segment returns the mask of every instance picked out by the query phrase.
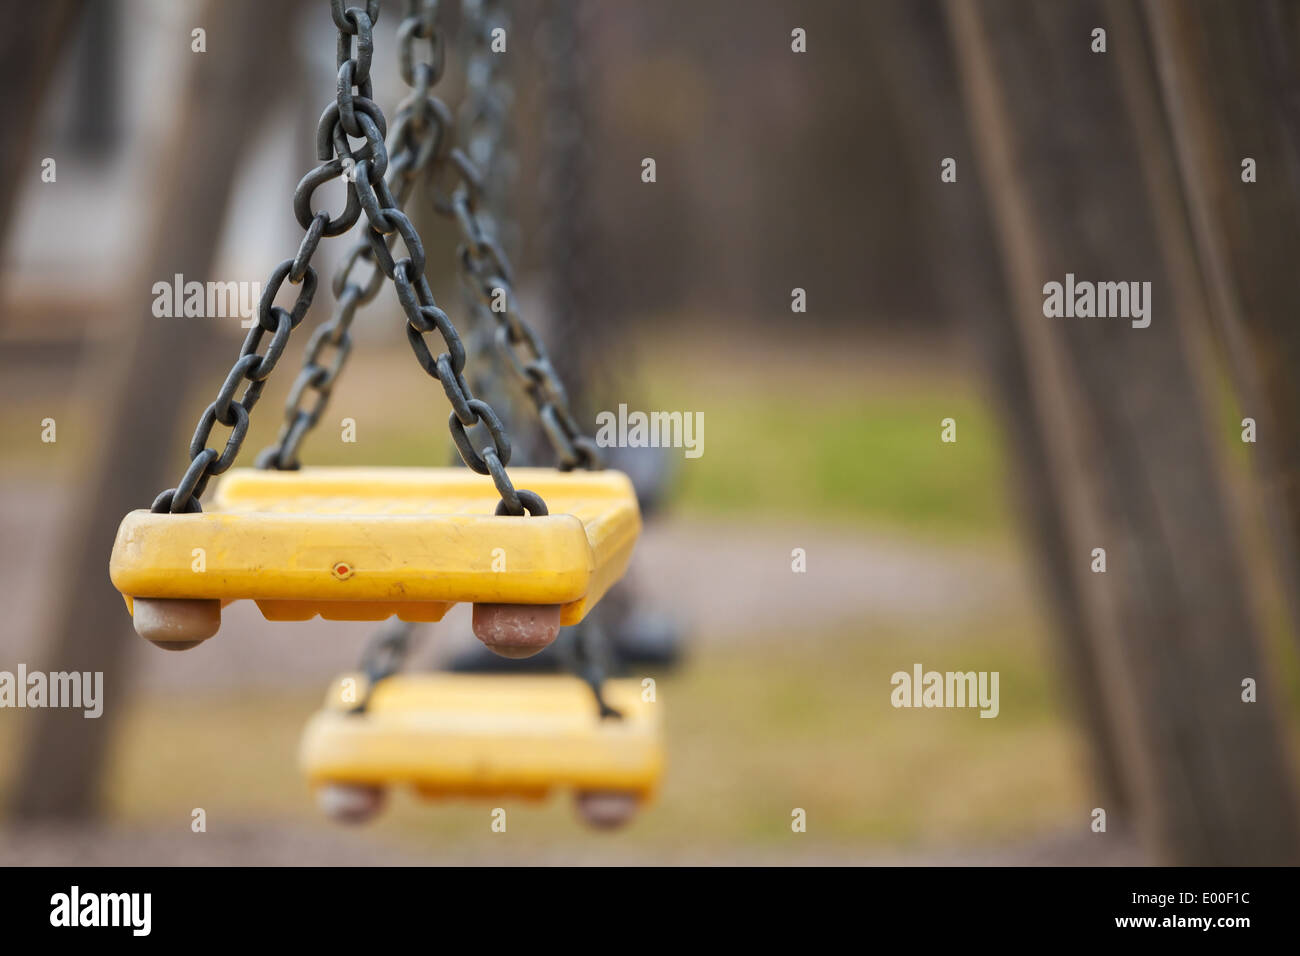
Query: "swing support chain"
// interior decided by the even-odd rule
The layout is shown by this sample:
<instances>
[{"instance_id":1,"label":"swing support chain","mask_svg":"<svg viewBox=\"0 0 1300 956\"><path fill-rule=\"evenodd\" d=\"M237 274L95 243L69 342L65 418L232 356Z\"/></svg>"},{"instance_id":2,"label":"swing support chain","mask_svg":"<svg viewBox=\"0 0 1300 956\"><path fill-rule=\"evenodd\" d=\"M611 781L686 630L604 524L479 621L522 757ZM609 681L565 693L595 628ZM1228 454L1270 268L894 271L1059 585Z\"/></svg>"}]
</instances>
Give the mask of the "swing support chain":
<instances>
[{"instance_id":1,"label":"swing support chain","mask_svg":"<svg viewBox=\"0 0 1300 956\"><path fill-rule=\"evenodd\" d=\"M350 248L336 269L331 286L336 302L331 318L315 331L306 348L302 367L285 407L285 420L276 441L258 454L257 467L284 470L299 469L298 448L320 419L353 345L349 331L358 308L371 302L380 292L385 276L377 262L371 239L367 234ZM410 44L403 42L401 68L403 76L411 76L413 88L398 106L388 138L389 164L384 180L398 210L403 210L412 191L440 147L440 141L450 123L450 116L442 102L429 96L429 84L440 77L445 67L444 48L437 34L432 34L430 58L416 80ZM400 32L405 39L425 22L417 18L404 19ZM337 350L328 366L320 360L321 352L328 347ZM305 408L303 400L308 388L316 394L311 409ZM398 235L394 231L383 238L390 250ZM317 137L332 137L333 129L320 129ZM339 56L346 62L350 51L341 47Z\"/></svg>"},{"instance_id":2,"label":"swing support chain","mask_svg":"<svg viewBox=\"0 0 1300 956\"><path fill-rule=\"evenodd\" d=\"M361 659L361 670L367 679L362 697L351 712L363 713L368 706L375 686L383 680L400 671L412 650L415 625L395 617L387 621L366 646Z\"/></svg>"},{"instance_id":3,"label":"swing support chain","mask_svg":"<svg viewBox=\"0 0 1300 956\"><path fill-rule=\"evenodd\" d=\"M433 160L427 171L438 211L450 208L467 238L459 255L468 304L476 320L472 328L476 346L488 341L521 379L555 445L563 471L581 464L590 470L604 467L593 441L583 438L568 409L566 396L540 341L513 307L508 260L495 238L496 224L486 205L478 206L485 178L504 182L501 156L512 93L490 45L493 33L509 25L503 9L490 0L463 0L463 26L469 42L467 95L456 131L465 141L465 151L440 148L453 137L453 124L442 109L416 112L412 105L429 102L429 89L444 71L443 40L436 26L436 1L407 0L402 24L398 29L400 71L411 92L400 107L395 129L402 129L408 114L437 127L436 145L419 156ZM369 679L366 695L354 710L365 711L372 687L401 668L411 648L411 626L395 620L381 629L365 652L361 665ZM422 330L409 302L409 273L401 273L402 262L374 258L379 248L370 234L368 259L392 275L408 319L408 336L422 367L441 380L456 409L458 390L447 385L444 363L450 356L433 359L418 332ZM604 670L595 645L601 638L579 626L576 632L576 669L591 688L601 719L622 716L607 704L602 693ZM358 191L375 233L385 226L382 196L368 197L366 170L358 169ZM475 448L454 411L450 423L457 448L468 465L474 460ZM449 206L437 200L437 176L450 170L462 178ZM503 429L493 414L481 418L492 442L478 456L487 463ZM493 335L493 311L487 303L502 296L511 302L503 327ZM532 356L522 362L509 346L511 328L532 348ZM417 64L412 45L418 39L428 40L434 61ZM422 256L405 232L401 234L412 257ZM464 365L462 346L454 372L459 374ZM393 152L389 173L403 154ZM410 171L425 167L423 162L411 162ZM485 609L476 606L475 631L479 630L478 614ZM502 608L508 619L520 610ZM404 190L398 194L399 206L406 196ZM389 142L401 142L396 132Z\"/></svg>"},{"instance_id":4,"label":"swing support chain","mask_svg":"<svg viewBox=\"0 0 1300 956\"><path fill-rule=\"evenodd\" d=\"M607 702L604 691L604 684L609 664L607 638L597 615L593 613L574 626L571 668L590 688L600 719L623 719L623 714Z\"/></svg>"},{"instance_id":5,"label":"swing support chain","mask_svg":"<svg viewBox=\"0 0 1300 956\"><path fill-rule=\"evenodd\" d=\"M597 444L579 426L570 409L567 393L540 338L519 313L511 268L486 203L489 179L502 180L496 159L503 141L510 96L496 64L503 58L492 49L494 34L508 25L504 8L491 0L464 0L469 39L467 98L460 115L465 147L455 149L434 173L434 209L457 223L462 241L457 257L462 281L473 303L476 322L493 328L488 335L502 364L510 370L529 399L556 454L558 469L568 471L579 467L597 471L605 466ZM452 180L439 189L436 182L439 174Z\"/></svg>"},{"instance_id":6,"label":"swing support chain","mask_svg":"<svg viewBox=\"0 0 1300 956\"><path fill-rule=\"evenodd\" d=\"M483 212L491 232L509 255L518 245L520 234L518 225L510 215L516 163L509 146L509 115L515 97L509 71L498 67L504 58L479 55L484 48L482 39L495 27L485 22L489 17L498 28L508 31L511 25L506 11L493 0L462 0L462 19L458 45L466 66L466 92L457 115L457 130L467 152L481 170L491 197L490 207ZM516 398L507 388L504 360L497 354L494 333L496 324L475 291L461 282L462 301L471 318L468 331L471 353L469 380L477 393L492 396L495 404L513 417L517 407ZM530 463L537 459L531 434L524 431L524 455ZM489 71L484 76L472 75L477 69ZM521 449L516 446L516 460Z\"/></svg>"},{"instance_id":7,"label":"swing support chain","mask_svg":"<svg viewBox=\"0 0 1300 956\"><path fill-rule=\"evenodd\" d=\"M345 6L345 0L331 0L331 15L338 30L338 80L336 101L326 108L317 126L317 151L322 164L302 178L294 194L294 211L306 233L297 254L275 268L260 299L258 318L215 401L204 410L190 445L190 464L177 487L160 493L150 509L156 513L201 512L199 500L210 478L230 469L247 434L249 414L294 330L305 318L318 282L309 262L322 237L341 235L366 215L365 243L380 274L392 280L408 320L407 336L422 366L442 384L453 409L448 421L452 437L468 468L491 477L501 497L496 513L546 515L546 503L534 492L515 488L505 470L510 458L510 441L501 422L489 405L473 395L463 377L466 353L453 324L435 301L424 274L425 254L420 238L385 178L390 166L385 115L372 97L373 24L379 13L379 0L365 0L365 9ZM414 89L393 133L402 151L393 157L400 197L410 193L406 169L440 163L448 148L452 126L446 106L428 94L444 67L442 40L435 22L437 0L406 0L406 15L399 29L402 75ZM290 418L277 444L261 456L261 464L292 468L303 436L320 417L351 346L348 326L359 297L346 279L341 284L339 313L317 332L309 346L305 366L289 395ZM311 211L310 201L316 187L341 175L347 180L347 203L338 218ZM302 286L291 312L272 304L285 278ZM216 423L232 429L222 453L205 446ZM483 423L492 442L480 452L473 447L465 429ZM429 41L433 60L414 64L411 45L416 38ZM437 329L448 349L434 358L422 336ZM330 367L316 362L327 342L338 350ZM408 255L395 261L389 245L400 235ZM299 409L308 386L317 392L311 411ZM265 354L255 352L265 332L274 332ZM427 129L428 138L412 148L411 135ZM361 292L383 283L372 276ZM348 138L365 139L365 145L354 149ZM245 379L248 383L238 399L234 396Z\"/></svg>"},{"instance_id":8,"label":"swing support chain","mask_svg":"<svg viewBox=\"0 0 1300 956\"><path fill-rule=\"evenodd\" d=\"M458 255L461 277L474 320L474 341L491 343L498 364L509 368L533 405L562 470L604 468L597 444L580 430L570 410L566 391L540 339L519 314L511 285L511 272L498 217L492 214L502 206L500 195L489 196L489 187L504 190L507 185L506 129L514 96L500 57L492 48L494 34L509 32L508 10L497 0L463 0L467 55L467 93L457 119L465 152L456 158L455 169L463 174L449 201L435 195L435 209L455 219L463 237ZM607 661L606 638L593 615L574 626L571 667L590 686L600 719L619 719L623 715L606 702L603 690Z\"/></svg>"},{"instance_id":9,"label":"swing support chain","mask_svg":"<svg viewBox=\"0 0 1300 956\"><path fill-rule=\"evenodd\" d=\"M258 322L251 329L216 398L201 415L189 447L190 463L178 485L159 494L150 507L153 513L197 513L203 511L199 500L211 478L227 471L233 464L247 434L250 414L287 345L291 334L302 322L311 305L317 286L317 275L310 263L322 238L345 234L357 221L362 211L355 191L349 184L345 210L335 218L325 211L312 212L311 199L318 187L347 173L343 161L326 151L317 156L323 162L303 177L294 190L293 205L296 216L305 233L295 256L278 264L267 281L258 305ZM372 98L372 85L369 74L371 51L368 34L348 75L359 90L356 97L349 96L349 111L372 111L382 124L383 118ZM273 304L286 278L300 289L290 311ZM222 452L206 446L217 423L231 429ZM340 3L331 2L332 14L341 31L348 22ZM378 15L378 0L366 0L366 12L361 14L369 25ZM263 353L257 351L267 332L272 336ZM347 353L344 345L335 364L340 366ZM340 107L332 103L325 116ZM241 384L245 383L243 393L235 397ZM363 152L368 155L371 148L368 143ZM303 390L295 385L295 395Z\"/></svg>"},{"instance_id":10,"label":"swing support chain","mask_svg":"<svg viewBox=\"0 0 1300 956\"><path fill-rule=\"evenodd\" d=\"M196 513L202 510L199 500L211 478L231 468L246 436L250 414L285 349L292 331L302 322L312 302L317 284L316 272L309 263L322 237L345 231L351 223L342 226L325 211L310 215L303 225L306 231L295 257L283 261L273 270L258 304L258 322L250 330L236 360L214 400L201 415L189 447L190 464L177 486L160 493L150 507L153 513ZM317 185L337 176L336 164L328 161L306 175L296 189L295 203L300 195L307 204ZM285 279L301 288L290 311L272 304ZM216 424L231 428L222 453L206 446ZM271 332L271 339L263 353L257 351L265 334ZM236 399L236 393L242 383L245 389Z\"/></svg>"},{"instance_id":11,"label":"swing support chain","mask_svg":"<svg viewBox=\"0 0 1300 956\"><path fill-rule=\"evenodd\" d=\"M451 214L461 227L464 241L458 254L461 276L475 321L474 340L490 342L499 364L509 368L533 405L562 470L604 468L598 446L580 431L569 408L567 393L541 341L519 314L510 284L509 262L504 250L500 196L489 191L507 188L506 129L514 97L500 57L491 47L496 30L509 31L507 6L497 0L463 0L467 55L467 92L458 120L470 174L451 198ZM608 642L594 613L573 627L568 666L589 685L600 719L620 719L623 715L607 703L603 689L608 663ZM531 352L520 355L519 345Z\"/></svg>"},{"instance_id":12,"label":"swing support chain","mask_svg":"<svg viewBox=\"0 0 1300 956\"><path fill-rule=\"evenodd\" d=\"M340 27L337 118L332 135L334 152L349 170L349 179L368 226L365 235L377 265L392 282L407 319L407 337L423 369L440 382L452 407L448 422L453 440L467 466L478 474L490 475L501 498L496 513L521 516L548 514L545 502L534 492L515 488L506 472L512 445L499 418L488 403L474 396L463 376L466 351L448 315L438 307L424 273L426 251L412 222L400 208L384 177L390 164L378 110L356 108L364 101L350 91L372 44L370 19L355 6L341 12L351 31ZM440 75L443 43L435 22L436 0L406 0L406 14L398 32L403 48L400 63L405 80L409 75L422 113L421 121L437 128L437 136L430 153L434 168L444 160L452 130L447 110L428 93ZM409 45L419 38L429 42L436 62L415 62ZM491 441L481 452L476 450L465 429L482 423ZM434 357L423 336L437 330L447 350ZM400 237L407 255L396 260L387 240L393 233ZM367 146L354 153L347 137L364 138ZM350 57L352 34L357 35L356 58ZM330 146L318 134L322 156ZM339 8L344 0L331 0L332 5Z\"/></svg>"}]
</instances>

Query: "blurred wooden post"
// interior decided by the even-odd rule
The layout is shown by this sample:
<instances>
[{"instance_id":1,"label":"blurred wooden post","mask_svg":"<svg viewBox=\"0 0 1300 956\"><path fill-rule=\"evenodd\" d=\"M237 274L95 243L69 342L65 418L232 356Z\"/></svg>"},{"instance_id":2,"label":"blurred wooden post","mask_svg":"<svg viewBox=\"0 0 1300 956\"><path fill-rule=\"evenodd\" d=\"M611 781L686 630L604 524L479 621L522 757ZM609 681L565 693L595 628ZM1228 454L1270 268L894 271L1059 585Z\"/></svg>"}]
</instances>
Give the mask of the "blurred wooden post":
<instances>
[{"instance_id":1,"label":"blurred wooden post","mask_svg":"<svg viewBox=\"0 0 1300 956\"><path fill-rule=\"evenodd\" d=\"M1037 559L1034 570L1044 588L1060 641L1057 647L1062 676L1087 737L1100 800L1117 809L1128 806L1117 751L1105 713L1105 695L1090 648L1080 593L1059 498L1054 493L1045 437L1035 410L1025 345L1007 318L1010 309L984 192L979 185L940 5L908 1L868 5L873 52L892 81L888 87L900 115L907 115L902 146L916 175L909 185L924 202L923 217L931 232L924 259L941 306L979 355L1012 451L1020 523ZM947 156L958 160L958 183L941 183L939 162Z\"/></svg>"},{"instance_id":2,"label":"blurred wooden post","mask_svg":"<svg viewBox=\"0 0 1300 956\"><path fill-rule=\"evenodd\" d=\"M1259 627L1246 593L1244 561L1231 523L1181 299L1161 247L1160 213L1146 184L1141 149L1114 54L1091 53L1092 29L1109 26L1109 44L1142 42L1115 29L1097 2L1062 4L949 0L947 10L980 170L988 190L1017 332L1027 353L1031 392L1042 421L1052 479L1060 500L1089 639L1139 834L1158 860L1173 863L1294 863L1300 860L1300 833L1293 782L1277 716L1280 692L1261 658ZM1085 281L1151 281L1150 327L1134 329L1126 319L1044 317L1044 282L1064 282L1067 272ZM1260 703L1241 702L1242 679L1259 681ZM1107 572L1090 572L1094 547L1107 550Z\"/></svg>"},{"instance_id":3,"label":"blurred wooden post","mask_svg":"<svg viewBox=\"0 0 1300 956\"><path fill-rule=\"evenodd\" d=\"M1250 446L1260 476L1266 514L1281 517L1267 522L1282 570L1295 632L1300 632L1300 451L1300 337L1300 268L1300 24L1295 7L1270 0L1232 5L1149 0L1146 5L1165 108L1177 148L1177 162L1202 270L1207 277L1212 319L1224 344L1244 415L1257 421L1257 443ZM1248 157L1256 162L1256 182L1242 182L1242 163Z\"/></svg>"},{"instance_id":4,"label":"blurred wooden post","mask_svg":"<svg viewBox=\"0 0 1300 956\"><path fill-rule=\"evenodd\" d=\"M21 184L40 182L40 167L24 172L22 166L29 161L32 142L52 77L76 34L86 0L46 0L42 3L22 5L20 10L10 10L11 25L0 33L0 62L6 63L10 86L5 122L0 125L0 258L4 251ZM11 22L15 14L25 21L21 29Z\"/></svg>"},{"instance_id":5,"label":"blurred wooden post","mask_svg":"<svg viewBox=\"0 0 1300 956\"><path fill-rule=\"evenodd\" d=\"M185 463L181 419L195 370L207 367L214 346L225 341L210 323L152 319L152 284L181 273L188 277L210 276L231 191L240 162L281 86L292 81L293 59L283 56L299 4L235 0L207 0L194 22L207 29L207 52L190 56L167 142L155 154L158 164L150 195L154 216L117 335L102 340L114 355L93 354L87 376L86 408L98 423L86 473L72 476L62 538L46 595L42 670L103 672L105 704L102 718L87 721L78 709L28 711L27 736L13 797L13 814L23 818L75 818L93 814L113 728L126 709L130 686L129 655L135 637L122 599L108 580L108 560L118 524L125 511L148 506L155 494L179 478ZM322 96L328 96L334 81L323 81ZM174 40L189 46L188 31Z\"/></svg>"}]
</instances>

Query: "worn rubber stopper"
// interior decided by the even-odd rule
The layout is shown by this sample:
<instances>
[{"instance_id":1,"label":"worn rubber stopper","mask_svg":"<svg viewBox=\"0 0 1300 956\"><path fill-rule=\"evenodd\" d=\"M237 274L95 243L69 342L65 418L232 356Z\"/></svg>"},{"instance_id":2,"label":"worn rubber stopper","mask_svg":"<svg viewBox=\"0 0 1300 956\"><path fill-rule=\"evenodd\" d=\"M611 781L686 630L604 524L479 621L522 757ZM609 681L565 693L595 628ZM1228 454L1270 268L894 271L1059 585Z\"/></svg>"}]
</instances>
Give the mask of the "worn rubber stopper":
<instances>
[{"instance_id":1,"label":"worn rubber stopper","mask_svg":"<svg viewBox=\"0 0 1300 956\"><path fill-rule=\"evenodd\" d=\"M384 807L386 800L386 790L381 787L345 784L325 784L316 791L317 804L326 815L337 822L350 823L364 823L376 816Z\"/></svg>"},{"instance_id":2,"label":"worn rubber stopper","mask_svg":"<svg viewBox=\"0 0 1300 956\"><path fill-rule=\"evenodd\" d=\"M475 634L488 648L499 655L510 658L525 658L535 655L554 641L560 628L561 605L498 604L476 603L473 608L472 628Z\"/></svg>"},{"instance_id":3,"label":"worn rubber stopper","mask_svg":"<svg viewBox=\"0 0 1300 956\"><path fill-rule=\"evenodd\" d=\"M635 794L623 791L579 791L575 796L575 806L580 819L589 826L598 829L614 829L625 825L636 815L638 800Z\"/></svg>"},{"instance_id":4,"label":"worn rubber stopper","mask_svg":"<svg viewBox=\"0 0 1300 956\"><path fill-rule=\"evenodd\" d=\"M186 650L194 647L218 633L221 620L221 602L215 599L149 599L136 597L133 601L133 620L137 633L159 647L168 650Z\"/></svg>"}]
</instances>

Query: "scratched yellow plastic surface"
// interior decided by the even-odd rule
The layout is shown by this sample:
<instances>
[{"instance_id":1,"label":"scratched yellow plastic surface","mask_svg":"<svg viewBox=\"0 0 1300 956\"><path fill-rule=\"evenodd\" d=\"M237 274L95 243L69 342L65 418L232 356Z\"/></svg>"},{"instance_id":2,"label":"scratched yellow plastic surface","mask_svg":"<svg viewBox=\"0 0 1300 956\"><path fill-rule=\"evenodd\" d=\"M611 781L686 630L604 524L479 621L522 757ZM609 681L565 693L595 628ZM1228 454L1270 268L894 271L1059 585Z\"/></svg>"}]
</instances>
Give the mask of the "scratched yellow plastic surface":
<instances>
[{"instance_id":1,"label":"scratched yellow plastic surface","mask_svg":"<svg viewBox=\"0 0 1300 956\"><path fill-rule=\"evenodd\" d=\"M540 798L553 788L628 791L646 799L656 790L663 768L659 704L643 701L639 681L613 680L604 685L606 700L623 714L622 720L599 720L589 686L570 676L488 676L441 674L415 674L390 677L377 685L365 714L347 713L357 697L344 694L349 679L359 696L366 680L361 674L339 679L330 690L325 707L307 725L300 748L300 765L312 784L410 785L427 797L514 794Z\"/></svg>"},{"instance_id":2,"label":"scratched yellow plastic surface","mask_svg":"<svg viewBox=\"0 0 1300 956\"><path fill-rule=\"evenodd\" d=\"M619 471L563 473L548 469L511 468L513 483L542 495L551 513L542 517L495 516L498 495L490 479L463 469L379 469L319 468L290 472L232 470L216 488L212 503L202 514L156 515L144 510L130 512L120 525L110 564L111 579L130 605L133 598L252 599L270 620L306 620L317 615L336 620L381 620L395 614L408 621L437 621L456 602L562 604L562 624L575 624L624 573L641 526L632 483Z\"/></svg>"}]
</instances>

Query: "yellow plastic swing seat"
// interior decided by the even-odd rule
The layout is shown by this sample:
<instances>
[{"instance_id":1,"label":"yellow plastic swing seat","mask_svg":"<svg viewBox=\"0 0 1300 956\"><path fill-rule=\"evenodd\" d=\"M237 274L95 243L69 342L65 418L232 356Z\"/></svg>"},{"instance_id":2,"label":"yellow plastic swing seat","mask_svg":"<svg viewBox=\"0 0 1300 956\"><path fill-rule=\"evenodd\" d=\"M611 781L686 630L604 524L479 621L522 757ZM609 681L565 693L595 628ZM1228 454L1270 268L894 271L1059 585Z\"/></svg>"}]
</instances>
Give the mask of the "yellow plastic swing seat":
<instances>
[{"instance_id":1,"label":"yellow plastic swing seat","mask_svg":"<svg viewBox=\"0 0 1300 956\"><path fill-rule=\"evenodd\" d=\"M240 599L253 599L268 620L383 620L393 615L408 621L439 621L452 604L559 606L559 624L576 624L625 572L641 526L632 483L619 471L564 473L548 469L511 469L514 484L541 494L551 513L538 517L496 516L499 497L490 479L461 468L431 469L316 468L292 472L232 470L216 487L212 507L199 514L154 514L144 510L130 512L120 524L110 563L111 578L141 625L135 598L211 610Z\"/></svg>"},{"instance_id":2,"label":"yellow plastic swing seat","mask_svg":"<svg viewBox=\"0 0 1300 956\"><path fill-rule=\"evenodd\" d=\"M605 700L623 716L601 720L589 686L572 676L491 676L427 673L395 675L377 684L364 712L351 712L366 683L362 674L340 678L330 689L325 709L310 718L300 747L300 764L310 783L320 791L329 788L376 795L364 816L376 811L388 786L410 786L425 798L520 796L539 799L554 789L572 789L579 795L624 795L633 806L648 800L657 788L664 766L659 704L643 700L640 682L623 679L604 683Z\"/></svg>"}]
</instances>

